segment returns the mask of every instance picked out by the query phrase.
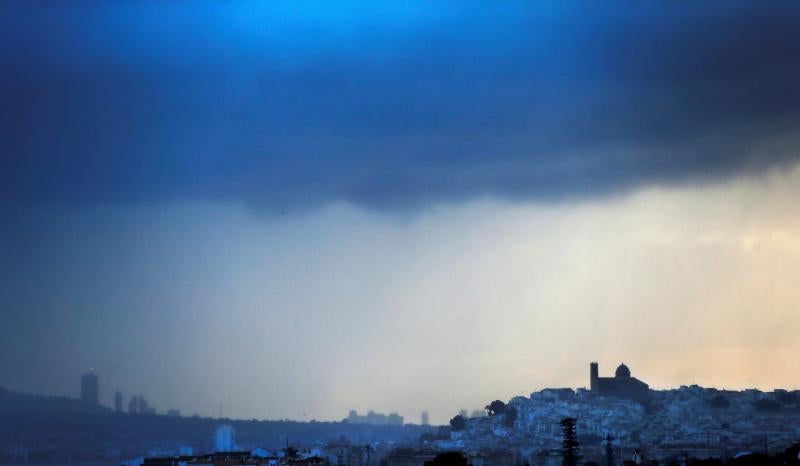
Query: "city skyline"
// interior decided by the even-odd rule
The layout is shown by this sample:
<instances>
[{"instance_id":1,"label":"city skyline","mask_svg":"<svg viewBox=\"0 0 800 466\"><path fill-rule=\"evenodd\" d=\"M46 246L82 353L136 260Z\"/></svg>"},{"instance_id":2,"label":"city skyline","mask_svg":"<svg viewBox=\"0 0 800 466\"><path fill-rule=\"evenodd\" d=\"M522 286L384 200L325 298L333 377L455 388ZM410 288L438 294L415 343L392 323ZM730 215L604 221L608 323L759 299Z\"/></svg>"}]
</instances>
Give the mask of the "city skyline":
<instances>
[{"instance_id":1,"label":"city skyline","mask_svg":"<svg viewBox=\"0 0 800 466\"><path fill-rule=\"evenodd\" d=\"M800 4L785 1L625 2L609 5L585 0L554 4L523 2L302 2L176 1L38 2L10 0L0 3L0 352L0 386L13 391L79 397L78 378L92 367L100 377L98 403L114 407L114 392L142 396L160 409L244 419L341 420L351 409L399 414L415 422L427 410L431 424L445 424L455 413L551 386L586 387L586 361L600 361L605 369L624 362L652 387L800 388L800 299L800 92Z\"/></svg>"},{"instance_id":2,"label":"city skyline","mask_svg":"<svg viewBox=\"0 0 800 466\"><path fill-rule=\"evenodd\" d=\"M600 377L598 363L594 360L590 364L590 372L586 385L568 386L557 384L540 387L533 387L531 394L540 391L569 389L589 391L605 397L616 397L643 404L648 395L641 395L640 390L651 391L667 391L695 387L726 392L757 390L762 392L787 391L786 387L772 387L772 390L761 390L755 387L724 387L704 386L693 383L688 383L670 387L652 387L632 376L632 372L624 362L620 362L612 377ZM158 410L151 405L148 409L148 404L142 395L132 395L129 401L127 410L122 409L125 400L121 391L114 390L113 403L105 406L117 412L126 412L130 414L158 414L170 416L180 416L182 411L173 408ZM394 411L385 414L368 408L365 414L359 414L357 409L350 409L345 420L351 423L363 423L375 425L405 425L404 416ZM87 404L104 406L98 399L102 397L102 391L98 387L100 375L91 370L81 376L81 385L78 399ZM460 415L464 417L485 417L488 407L475 409L469 414L467 409L462 408L452 415ZM309 420L335 422L340 419L307 418L305 414L302 418L290 420L305 422ZM429 425L429 411L423 409L419 426ZM638 385L632 393L626 386L630 380ZM224 416L220 405L217 419L237 419ZM519 396L527 397L526 393L511 395L511 399ZM262 420L279 420L264 417ZM614 386L621 383L622 387L618 388ZM191 416L199 416L196 411ZM447 425L443 421L440 425ZM92 381L87 383L89 377Z\"/></svg>"}]
</instances>

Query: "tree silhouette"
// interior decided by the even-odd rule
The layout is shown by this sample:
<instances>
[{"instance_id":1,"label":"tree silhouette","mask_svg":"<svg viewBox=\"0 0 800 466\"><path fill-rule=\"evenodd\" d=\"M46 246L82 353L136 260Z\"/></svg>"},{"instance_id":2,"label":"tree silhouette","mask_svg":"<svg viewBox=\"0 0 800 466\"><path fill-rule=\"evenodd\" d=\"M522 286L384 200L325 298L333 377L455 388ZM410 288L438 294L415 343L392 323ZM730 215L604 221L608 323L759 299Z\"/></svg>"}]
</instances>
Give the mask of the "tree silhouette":
<instances>
[{"instance_id":1,"label":"tree silhouette","mask_svg":"<svg viewBox=\"0 0 800 466\"><path fill-rule=\"evenodd\" d=\"M504 413L506 409L506 404L499 400L495 400L485 407L485 409L489 416L493 416Z\"/></svg>"},{"instance_id":2,"label":"tree silhouette","mask_svg":"<svg viewBox=\"0 0 800 466\"><path fill-rule=\"evenodd\" d=\"M576 424L576 419L572 418L565 418L560 421L563 433L562 450L562 462L563 466L576 466L581 457L580 456L580 445L577 439Z\"/></svg>"},{"instance_id":3,"label":"tree silhouette","mask_svg":"<svg viewBox=\"0 0 800 466\"><path fill-rule=\"evenodd\" d=\"M450 421L451 430L456 432L458 431L462 431L466 429L466 420L463 416L459 414L452 418Z\"/></svg>"},{"instance_id":4,"label":"tree silhouette","mask_svg":"<svg viewBox=\"0 0 800 466\"><path fill-rule=\"evenodd\" d=\"M609 433L606 438L605 450L606 462L606 466L615 466L615 461L613 447L612 443L613 439Z\"/></svg>"}]
</instances>

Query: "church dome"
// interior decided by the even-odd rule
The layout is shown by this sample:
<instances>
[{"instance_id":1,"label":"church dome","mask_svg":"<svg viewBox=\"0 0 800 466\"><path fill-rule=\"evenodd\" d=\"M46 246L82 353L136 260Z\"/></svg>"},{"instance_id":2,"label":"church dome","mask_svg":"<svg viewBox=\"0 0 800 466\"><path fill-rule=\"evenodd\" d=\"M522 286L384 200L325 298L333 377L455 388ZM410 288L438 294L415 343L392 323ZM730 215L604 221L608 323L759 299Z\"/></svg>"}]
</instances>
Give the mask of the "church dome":
<instances>
[{"instance_id":1,"label":"church dome","mask_svg":"<svg viewBox=\"0 0 800 466\"><path fill-rule=\"evenodd\" d=\"M622 377L630 377L631 373L628 367L623 363L617 367L615 374L615 377L619 378Z\"/></svg>"}]
</instances>

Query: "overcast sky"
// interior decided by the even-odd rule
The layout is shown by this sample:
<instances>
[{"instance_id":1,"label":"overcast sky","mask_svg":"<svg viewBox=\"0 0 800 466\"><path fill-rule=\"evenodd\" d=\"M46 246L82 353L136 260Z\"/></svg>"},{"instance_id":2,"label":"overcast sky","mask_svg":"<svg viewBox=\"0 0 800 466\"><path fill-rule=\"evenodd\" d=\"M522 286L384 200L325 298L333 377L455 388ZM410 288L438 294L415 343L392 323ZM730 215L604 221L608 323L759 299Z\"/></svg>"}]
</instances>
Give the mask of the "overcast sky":
<instances>
[{"instance_id":1,"label":"overcast sky","mask_svg":"<svg viewBox=\"0 0 800 466\"><path fill-rule=\"evenodd\" d=\"M471 2L86 2L10 1L0 5L0 348L0 386L20 391L77 396L79 375L92 366L101 376L101 401L110 405L114 390L142 394L160 409L177 407L188 413L249 418L341 419L349 409L397 411L416 423L423 408L439 423L458 412L549 386L585 386L591 359L608 375L623 360L636 376L659 388L695 383L720 387L799 388L800 170L800 4L793 2Z\"/></svg>"}]
</instances>

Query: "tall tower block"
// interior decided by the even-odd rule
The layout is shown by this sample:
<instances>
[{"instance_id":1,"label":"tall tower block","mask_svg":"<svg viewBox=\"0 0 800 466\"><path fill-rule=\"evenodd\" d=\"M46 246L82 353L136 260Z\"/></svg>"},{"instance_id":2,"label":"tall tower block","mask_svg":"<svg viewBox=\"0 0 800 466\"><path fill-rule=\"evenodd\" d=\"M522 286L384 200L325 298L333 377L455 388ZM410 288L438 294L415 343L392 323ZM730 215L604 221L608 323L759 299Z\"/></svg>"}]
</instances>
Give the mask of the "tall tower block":
<instances>
[{"instance_id":1,"label":"tall tower block","mask_svg":"<svg viewBox=\"0 0 800 466\"><path fill-rule=\"evenodd\" d=\"M590 362L590 391L596 392L598 388L598 381L599 375L598 362Z\"/></svg>"},{"instance_id":2,"label":"tall tower block","mask_svg":"<svg viewBox=\"0 0 800 466\"><path fill-rule=\"evenodd\" d=\"M92 405L99 405L99 376L91 371L81 376L81 400L85 403Z\"/></svg>"},{"instance_id":3,"label":"tall tower block","mask_svg":"<svg viewBox=\"0 0 800 466\"><path fill-rule=\"evenodd\" d=\"M114 400L114 407L115 411L119 413L123 411L123 395L120 391L116 391L115 393Z\"/></svg>"}]
</instances>

